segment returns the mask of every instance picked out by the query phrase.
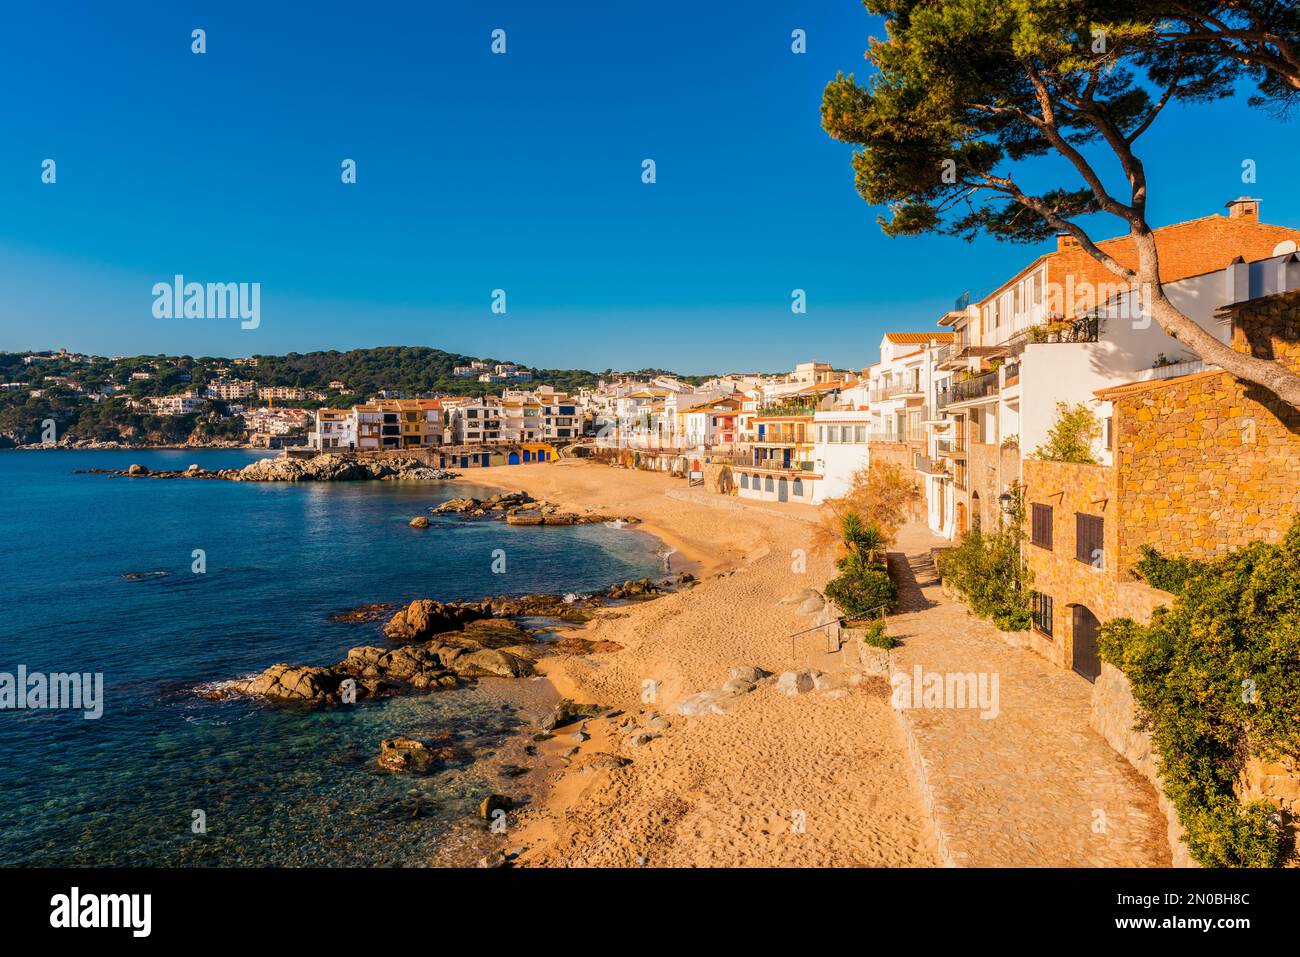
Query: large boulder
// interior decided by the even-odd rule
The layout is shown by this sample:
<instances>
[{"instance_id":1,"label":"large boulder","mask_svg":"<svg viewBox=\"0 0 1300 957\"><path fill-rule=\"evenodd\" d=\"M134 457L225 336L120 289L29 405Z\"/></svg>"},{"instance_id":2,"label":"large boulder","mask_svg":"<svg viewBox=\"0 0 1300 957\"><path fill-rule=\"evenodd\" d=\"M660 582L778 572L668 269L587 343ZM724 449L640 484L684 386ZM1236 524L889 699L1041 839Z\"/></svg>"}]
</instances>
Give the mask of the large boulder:
<instances>
[{"instance_id":1,"label":"large boulder","mask_svg":"<svg viewBox=\"0 0 1300 957\"><path fill-rule=\"evenodd\" d=\"M482 676L519 677L527 676L533 673L532 664L523 658L497 649L483 649L458 656L451 665L457 673L468 676Z\"/></svg>"},{"instance_id":2,"label":"large boulder","mask_svg":"<svg viewBox=\"0 0 1300 957\"><path fill-rule=\"evenodd\" d=\"M322 703L336 697L342 678L330 668L283 664L276 664L250 679L232 682L224 689L231 692L288 701L316 702Z\"/></svg>"},{"instance_id":3,"label":"large boulder","mask_svg":"<svg viewBox=\"0 0 1300 957\"><path fill-rule=\"evenodd\" d=\"M381 743L381 753L376 763L381 768L388 771L400 773L420 773L427 772L442 764L455 759L459 756L459 751L453 746L443 743L434 744L408 737L401 736L390 739L384 739Z\"/></svg>"},{"instance_id":4,"label":"large boulder","mask_svg":"<svg viewBox=\"0 0 1300 957\"><path fill-rule=\"evenodd\" d=\"M426 599L420 599L397 611L384 628L384 635L393 641L415 641L426 640L440 633L459 629L468 622L490 617L491 609L482 605L468 605L442 602Z\"/></svg>"},{"instance_id":5,"label":"large boulder","mask_svg":"<svg viewBox=\"0 0 1300 957\"><path fill-rule=\"evenodd\" d=\"M812 672L808 670L800 670L798 671L788 671L781 674L778 678L775 685L777 691L788 696L794 696L812 691L814 687L814 677Z\"/></svg>"},{"instance_id":6,"label":"large boulder","mask_svg":"<svg viewBox=\"0 0 1300 957\"><path fill-rule=\"evenodd\" d=\"M724 705L738 697L738 692L724 689L711 689L689 696L678 703L677 710L679 715L691 717L707 714L727 715Z\"/></svg>"}]
</instances>

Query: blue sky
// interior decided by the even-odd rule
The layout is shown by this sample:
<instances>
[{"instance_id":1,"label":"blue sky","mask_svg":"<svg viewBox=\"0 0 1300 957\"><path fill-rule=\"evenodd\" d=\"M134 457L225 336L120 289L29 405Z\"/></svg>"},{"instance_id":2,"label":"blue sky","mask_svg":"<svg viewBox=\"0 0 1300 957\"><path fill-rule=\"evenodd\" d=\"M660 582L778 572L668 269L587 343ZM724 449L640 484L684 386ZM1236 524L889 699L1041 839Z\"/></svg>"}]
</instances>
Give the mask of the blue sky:
<instances>
[{"instance_id":1,"label":"blue sky","mask_svg":"<svg viewBox=\"0 0 1300 957\"><path fill-rule=\"evenodd\" d=\"M310 15L265 3L27 4L0 12L0 77L7 92L0 128L0 350L67 348L106 354L167 353L239 355L410 343L552 367L776 370L811 357L852 368L872 363L883 331L927 329L963 290L987 291L1041 250L937 237L889 240L853 189L848 150L820 129L820 92L837 70L865 72L861 53L880 26L855 0L816 3L660 2L481 3L312 4ZM1300 198L1288 173L1299 128L1226 103L1170 111L1144 139L1155 224L1207 214L1242 192L1263 197L1266 221L1300 226ZM261 282L261 326L249 331L228 320L155 320L150 287L178 273L197 281ZM489 52L492 29L507 30L507 55ZM790 314L793 288L807 290L808 313ZM207 54L189 52L193 28L207 30ZM359 164L356 185L339 182L344 157ZM58 183L41 184L41 161L56 159ZM789 52L794 28L807 31L807 54ZM1256 160L1258 184L1242 185L1241 162ZM508 313L489 312L495 288L506 289ZM657 162L657 184L640 182L645 157Z\"/></svg>"}]
</instances>

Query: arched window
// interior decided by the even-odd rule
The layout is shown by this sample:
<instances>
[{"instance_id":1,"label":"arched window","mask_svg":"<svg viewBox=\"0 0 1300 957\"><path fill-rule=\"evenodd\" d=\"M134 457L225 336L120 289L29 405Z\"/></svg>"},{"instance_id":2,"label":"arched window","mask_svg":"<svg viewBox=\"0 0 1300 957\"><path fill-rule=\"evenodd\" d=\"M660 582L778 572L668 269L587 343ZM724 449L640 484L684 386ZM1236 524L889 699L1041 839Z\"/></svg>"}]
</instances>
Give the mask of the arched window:
<instances>
[{"instance_id":1,"label":"arched window","mask_svg":"<svg viewBox=\"0 0 1300 957\"><path fill-rule=\"evenodd\" d=\"M803 480L796 477L793 482L793 493L795 497L803 497Z\"/></svg>"},{"instance_id":2,"label":"arched window","mask_svg":"<svg viewBox=\"0 0 1300 957\"><path fill-rule=\"evenodd\" d=\"M740 473L740 487L744 489L749 489L749 477L747 473Z\"/></svg>"}]
</instances>

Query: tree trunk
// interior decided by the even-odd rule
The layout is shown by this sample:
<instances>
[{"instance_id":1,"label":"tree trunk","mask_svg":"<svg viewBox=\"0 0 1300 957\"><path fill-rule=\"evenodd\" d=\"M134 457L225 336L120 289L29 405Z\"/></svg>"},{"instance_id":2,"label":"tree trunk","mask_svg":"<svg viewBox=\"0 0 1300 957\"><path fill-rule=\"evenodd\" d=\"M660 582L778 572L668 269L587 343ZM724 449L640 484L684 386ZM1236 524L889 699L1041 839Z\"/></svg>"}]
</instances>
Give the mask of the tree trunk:
<instances>
[{"instance_id":1,"label":"tree trunk","mask_svg":"<svg viewBox=\"0 0 1300 957\"><path fill-rule=\"evenodd\" d=\"M1295 408L1300 409L1300 376L1274 360L1258 358L1236 350L1225 344L1177 308L1165 295L1159 279L1159 258L1154 236L1150 229L1134 227L1133 236L1139 260L1138 279L1142 289L1150 291L1150 306L1152 316L1165 332L1194 351L1205 361L1217 365L1239 380L1261 386Z\"/></svg>"}]
</instances>

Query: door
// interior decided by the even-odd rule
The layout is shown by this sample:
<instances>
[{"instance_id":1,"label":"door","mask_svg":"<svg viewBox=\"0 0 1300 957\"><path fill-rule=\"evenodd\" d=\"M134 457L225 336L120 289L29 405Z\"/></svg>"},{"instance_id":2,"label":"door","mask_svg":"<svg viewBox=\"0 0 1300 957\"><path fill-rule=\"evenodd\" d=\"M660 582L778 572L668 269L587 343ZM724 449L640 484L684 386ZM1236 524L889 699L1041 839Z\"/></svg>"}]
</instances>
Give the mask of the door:
<instances>
[{"instance_id":1,"label":"door","mask_svg":"<svg viewBox=\"0 0 1300 957\"><path fill-rule=\"evenodd\" d=\"M1099 623L1097 618L1086 606L1076 605L1072 607L1073 662L1073 670L1090 681L1094 681L1100 674L1100 660L1097 641Z\"/></svg>"},{"instance_id":2,"label":"door","mask_svg":"<svg viewBox=\"0 0 1300 957\"><path fill-rule=\"evenodd\" d=\"M520 464L520 458L518 452L510 452L508 458L508 465L516 465Z\"/></svg>"},{"instance_id":3,"label":"door","mask_svg":"<svg viewBox=\"0 0 1300 957\"><path fill-rule=\"evenodd\" d=\"M784 502L789 501L789 486L788 479L784 477L780 477L778 485L778 500Z\"/></svg>"}]
</instances>

